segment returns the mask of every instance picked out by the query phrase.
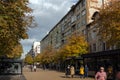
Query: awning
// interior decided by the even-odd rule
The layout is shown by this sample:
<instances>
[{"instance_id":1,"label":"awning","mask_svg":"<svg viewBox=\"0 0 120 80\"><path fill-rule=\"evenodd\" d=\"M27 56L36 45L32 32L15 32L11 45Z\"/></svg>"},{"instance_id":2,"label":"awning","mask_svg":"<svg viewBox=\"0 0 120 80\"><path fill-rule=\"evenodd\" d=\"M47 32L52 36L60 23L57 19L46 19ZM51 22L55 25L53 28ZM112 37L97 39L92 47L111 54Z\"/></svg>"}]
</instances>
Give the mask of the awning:
<instances>
[{"instance_id":1,"label":"awning","mask_svg":"<svg viewBox=\"0 0 120 80\"><path fill-rule=\"evenodd\" d=\"M115 50L104 51L93 53L83 54L82 57L85 58L94 57L107 56L120 55L120 49Z\"/></svg>"}]
</instances>

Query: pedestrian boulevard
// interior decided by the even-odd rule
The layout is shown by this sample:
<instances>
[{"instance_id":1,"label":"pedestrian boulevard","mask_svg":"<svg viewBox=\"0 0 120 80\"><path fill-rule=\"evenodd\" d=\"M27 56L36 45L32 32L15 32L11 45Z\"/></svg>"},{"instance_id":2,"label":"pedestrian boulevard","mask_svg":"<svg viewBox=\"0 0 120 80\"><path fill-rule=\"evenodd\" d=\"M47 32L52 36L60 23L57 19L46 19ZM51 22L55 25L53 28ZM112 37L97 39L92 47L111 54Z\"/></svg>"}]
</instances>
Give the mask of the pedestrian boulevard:
<instances>
[{"instance_id":1,"label":"pedestrian boulevard","mask_svg":"<svg viewBox=\"0 0 120 80\"><path fill-rule=\"evenodd\" d=\"M26 80L93 80L95 79L91 78L80 79L79 76L74 76L74 78L65 78L65 73L61 72L54 71L50 70L45 70L39 69L38 68L36 72L31 72L30 69L26 68L24 68L23 71L24 77L25 75Z\"/></svg>"}]
</instances>

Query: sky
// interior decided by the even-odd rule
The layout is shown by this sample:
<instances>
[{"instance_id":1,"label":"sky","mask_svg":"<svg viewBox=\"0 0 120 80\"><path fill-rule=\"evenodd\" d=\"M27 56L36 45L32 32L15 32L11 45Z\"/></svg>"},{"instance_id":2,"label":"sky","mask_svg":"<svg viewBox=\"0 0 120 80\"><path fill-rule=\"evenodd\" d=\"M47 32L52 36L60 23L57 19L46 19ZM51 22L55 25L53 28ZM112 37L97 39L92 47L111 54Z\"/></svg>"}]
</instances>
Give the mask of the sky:
<instances>
[{"instance_id":1,"label":"sky","mask_svg":"<svg viewBox=\"0 0 120 80\"><path fill-rule=\"evenodd\" d=\"M32 14L34 17L35 22L37 23L37 27L33 28L29 28L27 32L29 36L29 39L23 40L21 40L21 43L23 47L23 51L24 51L22 55L22 58L26 57L25 56L25 54L27 54L31 48L33 43L33 42L37 41L40 42L47 34L61 19L70 9L72 5L76 3L79 0L29 0L30 4L28 6L32 8L33 10Z\"/></svg>"}]
</instances>

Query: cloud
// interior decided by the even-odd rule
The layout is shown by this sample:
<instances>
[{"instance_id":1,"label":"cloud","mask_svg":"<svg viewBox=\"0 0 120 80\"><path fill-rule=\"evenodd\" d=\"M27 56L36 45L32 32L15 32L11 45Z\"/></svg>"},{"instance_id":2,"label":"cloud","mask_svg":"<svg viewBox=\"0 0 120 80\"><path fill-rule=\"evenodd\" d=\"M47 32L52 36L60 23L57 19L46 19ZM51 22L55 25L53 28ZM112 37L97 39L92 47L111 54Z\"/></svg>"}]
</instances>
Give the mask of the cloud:
<instances>
[{"instance_id":1,"label":"cloud","mask_svg":"<svg viewBox=\"0 0 120 80\"><path fill-rule=\"evenodd\" d=\"M31 45L35 40L36 42L36 39L34 39L30 38L32 39L21 40L21 43L27 46Z\"/></svg>"},{"instance_id":2,"label":"cloud","mask_svg":"<svg viewBox=\"0 0 120 80\"><path fill-rule=\"evenodd\" d=\"M28 5L33 9L33 13L32 14L35 18L35 20L38 25L37 27L33 28L31 28L28 30L29 38L28 40L22 40L21 42L23 46L25 54L29 50L31 49L31 44L32 46L33 41L40 41L47 33L48 32L55 26L53 25L56 25L63 16L67 13L70 8L77 0L29 0L30 4Z\"/></svg>"}]
</instances>

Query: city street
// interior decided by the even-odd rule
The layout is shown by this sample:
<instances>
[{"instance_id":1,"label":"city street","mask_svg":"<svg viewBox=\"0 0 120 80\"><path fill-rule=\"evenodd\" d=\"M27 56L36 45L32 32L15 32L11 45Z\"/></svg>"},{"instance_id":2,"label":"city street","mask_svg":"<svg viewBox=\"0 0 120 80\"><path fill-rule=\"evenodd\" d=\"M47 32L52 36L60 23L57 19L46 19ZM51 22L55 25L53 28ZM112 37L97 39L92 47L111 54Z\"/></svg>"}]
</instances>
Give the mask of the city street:
<instances>
[{"instance_id":1,"label":"city street","mask_svg":"<svg viewBox=\"0 0 120 80\"><path fill-rule=\"evenodd\" d=\"M38 72L29 72L31 71L27 68L24 68L24 72L23 73L26 78L26 80L95 80L90 78L84 79L80 79L79 76L75 76L75 78L65 78L65 77L64 73L59 72L55 71L45 70L40 69L36 71Z\"/></svg>"}]
</instances>

